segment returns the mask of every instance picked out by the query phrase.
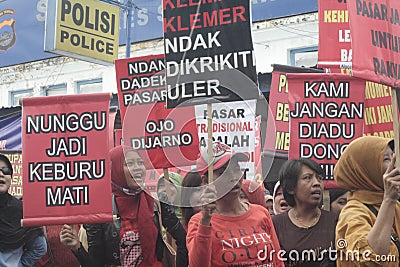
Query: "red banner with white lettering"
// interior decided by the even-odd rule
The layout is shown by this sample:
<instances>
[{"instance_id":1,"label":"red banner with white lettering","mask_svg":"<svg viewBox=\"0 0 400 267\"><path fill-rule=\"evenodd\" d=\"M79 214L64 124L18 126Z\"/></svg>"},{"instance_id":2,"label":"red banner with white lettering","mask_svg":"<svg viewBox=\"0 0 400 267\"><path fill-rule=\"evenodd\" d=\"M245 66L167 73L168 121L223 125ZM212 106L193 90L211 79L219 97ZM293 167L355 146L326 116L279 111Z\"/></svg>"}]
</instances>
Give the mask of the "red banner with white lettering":
<instances>
[{"instance_id":1,"label":"red banner with white lettering","mask_svg":"<svg viewBox=\"0 0 400 267\"><path fill-rule=\"evenodd\" d=\"M346 1L328 0L318 0L319 27L318 63L318 67L326 68L330 68L331 72L337 72L343 69L351 68L352 60L352 55L350 29L348 18L348 14Z\"/></svg>"},{"instance_id":2,"label":"red banner with white lettering","mask_svg":"<svg viewBox=\"0 0 400 267\"><path fill-rule=\"evenodd\" d=\"M123 130L122 132L124 144L130 146L139 151L146 165L147 169L158 169L183 166L195 165L196 161L199 156L199 140L197 131L195 111L193 107L185 107L166 109L166 94L164 64L164 57L162 54L135 58L122 59L115 61L120 106L121 108L121 117L123 120Z\"/></svg>"},{"instance_id":3,"label":"red banner with white lettering","mask_svg":"<svg viewBox=\"0 0 400 267\"><path fill-rule=\"evenodd\" d=\"M400 26L400 1L378 0L355 0L353 1L347 1L347 7L349 12L349 16L353 55L352 71L354 76L367 80L388 85L396 88L400 86Z\"/></svg>"},{"instance_id":4,"label":"red banner with white lettering","mask_svg":"<svg viewBox=\"0 0 400 267\"><path fill-rule=\"evenodd\" d=\"M24 191L23 200L24 226L33 226L59 224L90 223L112 222L111 189L109 150L109 109L110 95L107 93L97 94L76 95L26 98L23 101L22 137L23 141L23 179Z\"/></svg>"},{"instance_id":5,"label":"red banner with white lettering","mask_svg":"<svg viewBox=\"0 0 400 267\"><path fill-rule=\"evenodd\" d=\"M325 184L326 188L334 188L338 186L333 180L333 172L334 166L342 153L351 141L358 137L362 136L363 131L364 91L365 81L358 79L352 78L347 75L339 74L288 74L290 118L290 143L289 158L310 158L319 163L325 172Z\"/></svg>"},{"instance_id":6,"label":"red banner with white lettering","mask_svg":"<svg viewBox=\"0 0 400 267\"><path fill-rule=\"evenodd\" d=\"M288 66L284 65L274 64L273 68L270 91L268 117L267 121L266 138L264 145L264 150L275 153L280 153L282 158L287 158L287 154L289 150L290 139L289 128L289 115L288 92L286 73L322 73L321 70Z\"/></svg>"}]
</instances>

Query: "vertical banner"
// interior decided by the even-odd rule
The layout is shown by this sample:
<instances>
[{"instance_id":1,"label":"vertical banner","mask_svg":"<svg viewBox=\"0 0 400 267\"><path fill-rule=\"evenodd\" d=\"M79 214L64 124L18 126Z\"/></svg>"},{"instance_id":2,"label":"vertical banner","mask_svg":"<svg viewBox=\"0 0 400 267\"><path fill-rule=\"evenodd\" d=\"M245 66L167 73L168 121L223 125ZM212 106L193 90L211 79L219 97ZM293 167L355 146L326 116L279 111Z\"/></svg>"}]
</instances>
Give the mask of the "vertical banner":
<instances>
[{"instance_id":1,"label":"vertical banner","mask_svg":"<svg viewBox=\"0 0 400 267\"><path fill-rule=\"evenodd\" d=\"M353 55L352 72L354 76L375 82L385 84L396 88L400 86L400 46L399 42L400 34L400 1L364 0L355 0L353 1L347 1L347 6L349 14Z\"/></svg>"},{"instance_id":2,"label":"vertical banner","mask_svg":"<svg viewBox=\"0 0 400 267\"><path fill-rule=\"evenodd\" d=\"M211 115L212 121L212 131L213 141L218 141L228 145L236 152L243 152L249 154L249 162L239 162L245 175L245 179L253 180L255 176L255 168L256 160L258 161L261 159L255 157L255 116L256 100L250 100L248 101L242 101L227 103L222 103L212 104L212 114L207 114L207 105L199 105L195 106L196 112L196 119L199 138L201 147L206 147L208 138L207 117Z\"/></svg>"},{"instance_id":3,"label":"vertical banner","mask_svg":"<svg viewBox=\"0 0 400 267\"><path fill-rule=\"evenodd\" d=\"M365 84L365 97L364 104L365 102L364 117L364 135L370 135L383 137L390 138L394 138L393 123L393 115L391 93L391 87L381 84L367 81Z\"/></svg>"},{"instance_id":4,"label":"vertical banner","mask_svg":"<svg viewBox=\"0 0 400 267\"><path fill-rule=\"evenodd\" d=\"M349 20L346 1L330 0L318 0L319 28L318 66L322 68L330 68L332 72L337 72L341 70L343 74L346 69L351 69L352 59L352 55L351 40Z\"/></svg>"},{"instance_id":5,"label":"vertical banner","mask_svg":"<svg viewBox=\"0 0 400 267\"><path fill-rule=\"evenodd\" d=\"M274 70L272 73L271 87L270 91L269 104L271 115L269 114L267 120L266 139L264 145L264 150L287 154L289 150L290 139L289 128L289 114L288 91L287 84L286 73L279 71ZM274 123L276 127L272 127Z\"/></svg>"},{"instance_id":6,"label":"vertical banner","mask_svg":"<svg viewBox=\"0 0 400 267\"><path fill-rule=\"evenodd\" d=\"M110 96L107 92L100 94L75 95L27 98L23 100L23 169L24 199L23 203L24 217L23 222L24 226L33 226L71 223L98 223L112 221L111 192L110 166L109 155L109 106Z\"/></svg>"},{"instance_id":7,"label":"vertical banner","mask_svg":"<svg viewBox=\"0 0 400 267\"><path fill-rule=\"evenodd\" d=\"M190 1L183 2L179 0L163 0L164 36L164 46L166 62L167 107L172 108L184 105L191 105L220 102L240 101L258 98L259 94L256 84L257 80L251 31L250 0L232 0Z\"/></svg>"},{"instance_id":8,"label":"vertical banner","mask_svg":"<svg viewBox=\"0 0 400 267\"><path fill-rule=\"evenodd\" d=\"M124 144L130 146L139 151L148 169L154 169L194 165L199 155L199 144L196 125L195 111L193 107L185 107L177 109L165 109L165 75L164 70L163 55L154 55L152 56L116 60L116 73L121 111L123 122L123 136Z\"/></svg>"},{"instance_id":9,"label":"vertical banner","mask_svg":"<svg viewBox=\"0 0 400 267\"><path fill-rule=\"evenodd\" d=\"M394 151L400 151L400 143L397 141L400 140L400 95L398 90L392 89L391 90L391 96L393 112L393 122L394 136L395 144ZM395 164L397 168L400 168L400 153L396 153L396 160Z\"/></svg>"},{"instance_id":10,"label":"vertical banner","mask_svg":"<svg viewBox=\"0 0 400 267\"><path fill-rule=\"evenodd\" d=\"M310 158L321 164L325 172L325 184L327 188L334 187L338 187L333 180L333 170L335 164L344 150L353 139L362 136L363 129L364 93L365 80L351 78L347 75L339 74L288 74L290 117L290 145L289 158Z\"/></svg>"},{"instance_id":11,"label":"vertical banner","mask_svg":"<svg viewBox=\"0 0 400 267\"><path fill-rule=\"evenodd\" d=\"M261 153L262 148L261 131L260 127L261 123L261 115L260 115L255 118L255 154L254 152L255 158L255 171L254 180L259 184L263 184L263 180L264 180L263 176L262 163L262 157Z\"/></svg>"}]
</instances>

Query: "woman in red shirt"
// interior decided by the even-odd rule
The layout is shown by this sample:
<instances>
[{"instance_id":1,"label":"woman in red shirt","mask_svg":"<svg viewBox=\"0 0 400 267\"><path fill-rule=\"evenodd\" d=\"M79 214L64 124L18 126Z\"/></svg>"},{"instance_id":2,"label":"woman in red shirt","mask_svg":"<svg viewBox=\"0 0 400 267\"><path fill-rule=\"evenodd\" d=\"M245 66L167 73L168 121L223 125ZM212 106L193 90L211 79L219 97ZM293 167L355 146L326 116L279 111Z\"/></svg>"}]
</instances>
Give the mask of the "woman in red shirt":
<instances>
[{"instance_id":1,"label":"woman in red shirt","mask_svg":"<svg viewBox=\"0 0 400 267\"><path fill-rule=\"evenodd\" d=\"M278 258L277 252L281 249L268 211L263 207L257 205L242 203L239 198L244 173L240 170L239 161L248 161L248 156L243 153L234 153L228 145L214 141L213 148L214 157L213 162L213 172L214 182L209 184L202 194L201 199L203 204L202 211L193 216L189 223L187 237L187 245L189 253L189 266L193 267L222 266L285 266ZM198 171L204 170L208 160L205 151L203 158L203 164L198 164ZM209 173L203 171L202 179L204 184L208 183Z\"/></svg>"}]
</instances>

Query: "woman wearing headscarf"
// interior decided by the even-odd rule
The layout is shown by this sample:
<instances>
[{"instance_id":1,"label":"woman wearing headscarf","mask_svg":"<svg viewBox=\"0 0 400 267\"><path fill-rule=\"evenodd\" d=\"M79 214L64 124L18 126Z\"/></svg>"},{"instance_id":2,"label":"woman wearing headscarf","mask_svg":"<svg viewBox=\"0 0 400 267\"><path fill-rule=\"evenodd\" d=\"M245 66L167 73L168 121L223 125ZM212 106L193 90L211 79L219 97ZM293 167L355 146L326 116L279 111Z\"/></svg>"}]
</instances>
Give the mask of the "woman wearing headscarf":
<instances>
[{"instance_id":1,"label":"woman wearing headscarf","mask_svg":"<svg viewBox=\"0 0 400 267\"><path fill-rule=\"evenodd\" d=\"M283 213L287 211L291 208L285 199L283 194L283 190L281 186L280 181L279 181L275 184L273 194L273 205L274 215L277 215Z\"/></svg>"},{"instance_id":2,"label":"woman wearing headscarf","mask_svg":"<svg viewBox=\"0 0 400 267\"><path fill-rule=\"evenodd\" d=\"M365 136L352 141L342 154L334 169L334 179L340 187L350 190L355 190L348 196L348 202L341 212L336 230L336 237L338 253L337 266L375 266L380 265L398 267L399 261L399 252L395 242L391 241L391 235L400 235L400 205L398 201L400 194L400 171L394 167L395 159L393 152L394 143L391 139L369 136ZM348 257L349 253L358 253L358 257Z\"/></svg>"},{"instance_id":3,"label":"woman wearing headscarf","mask_svg":"<svg viewBox=\"0 0 400 267\"><path fill-rule=\"evenodd\" d=\"M145 179L146 169L143 161L138 152L129 147L123 146L117 146L110 151L110 155L112 166L111 172L112 186L115 208L119 217L118 221L113 223L99 224L85 224L88 242L88 255L77 239L77 234L68 225L64 225L63 229L60 234L61 242L71 247L83 267L126 266L135 266L142 267L146 266L161 267L161 263L164 245L160 234L158 222L158 216L155 212L154 199L148 194L142 190L141 185Z\"/></svg>"},{"instance_id":4,"label":"woman wearing headscarf","mask_svg":"<svg viewBox=\"0 0 400 267\"><path fill-rule=\"evenodd\" d=\"M41 228L29 228L21 227L21 220L23 217L22 201L9 194L8 191L11 185L13 170L12 166L8 158L4 155L0 153L0 266L14 267L27 266L31 266L45 254L47 249L46 242Z\"/></svg>"}]
</instances>

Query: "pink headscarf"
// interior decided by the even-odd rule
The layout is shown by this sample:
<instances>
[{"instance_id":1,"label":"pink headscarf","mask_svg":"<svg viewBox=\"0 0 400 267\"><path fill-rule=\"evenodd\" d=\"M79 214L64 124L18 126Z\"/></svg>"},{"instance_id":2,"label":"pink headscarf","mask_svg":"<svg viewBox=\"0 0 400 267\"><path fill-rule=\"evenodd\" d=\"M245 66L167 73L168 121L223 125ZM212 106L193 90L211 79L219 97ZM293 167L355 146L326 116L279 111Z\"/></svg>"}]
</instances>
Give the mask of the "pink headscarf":
<instances>
[{"instance_id":1,"label":"pink headscarf","mask_svg":"<svg viewBox=\"0 0 400 267\"><path fill-rule=\"evenodd\" d=\"M124 172L123 165L125 161L125 154L129 151L136 151L130 147L124 146L118 146L110 150L110 156L112 165L111 168L111 175L112 183L117 184L112 186L112 191L115 196L115 200L117 205L118 211L122 219L127 219L137 221L141 245L143 253L143 262L147 265L151 266L156 260L156 243L158 234L158 230L156 226L153 222L154 210L154 199L145 192L142 191L135 195L126 195L119 187L128 188Z\"/></svg>"}]
</instances>

